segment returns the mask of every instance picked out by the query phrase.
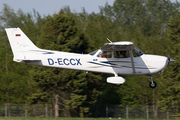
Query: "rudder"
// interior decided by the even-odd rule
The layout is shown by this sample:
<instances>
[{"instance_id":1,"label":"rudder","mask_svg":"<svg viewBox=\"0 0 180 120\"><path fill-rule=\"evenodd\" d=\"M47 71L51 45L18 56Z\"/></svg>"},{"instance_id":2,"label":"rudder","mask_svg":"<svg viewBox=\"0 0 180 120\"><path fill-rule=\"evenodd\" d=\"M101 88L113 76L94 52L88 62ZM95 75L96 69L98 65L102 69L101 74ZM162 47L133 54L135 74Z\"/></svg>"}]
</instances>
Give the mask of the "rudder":
<instances>
[{"instance_id":1,"label":"rudder","mask_svg":"<svg viewBox=\"0 0 180 120\"><path fill-rule=\"evenodd\" d=\"M10 44L14 57L13 60L19 62L22 60L26 60L28 58L28 54L26 54L30 51L35 50L39 50L39 48L34 45L31 41L23 32L20 28L6 28L5 30L7 34Z\"/></svg>"}]
</instances>

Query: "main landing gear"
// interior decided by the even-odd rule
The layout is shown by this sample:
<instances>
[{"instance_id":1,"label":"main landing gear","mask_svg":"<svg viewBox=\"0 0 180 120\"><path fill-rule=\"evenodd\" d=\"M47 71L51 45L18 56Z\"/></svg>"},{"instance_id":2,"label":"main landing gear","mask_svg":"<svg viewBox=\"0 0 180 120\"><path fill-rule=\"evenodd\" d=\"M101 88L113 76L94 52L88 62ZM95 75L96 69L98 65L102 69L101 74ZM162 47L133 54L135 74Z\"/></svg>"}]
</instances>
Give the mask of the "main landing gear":
<instances>
[{"instance_id":1,"label":"main landing gear","mask_svg":"<svg viewBox=\"0 0 180 120\"><path fill-rule=\"evenodd\" d=\"M149 85L151 88L155 88L157 84L155 83L157 82L153 81L152 76L149 76L148 78L151 82L150 81Z\"/></svg>"}]
</instances>

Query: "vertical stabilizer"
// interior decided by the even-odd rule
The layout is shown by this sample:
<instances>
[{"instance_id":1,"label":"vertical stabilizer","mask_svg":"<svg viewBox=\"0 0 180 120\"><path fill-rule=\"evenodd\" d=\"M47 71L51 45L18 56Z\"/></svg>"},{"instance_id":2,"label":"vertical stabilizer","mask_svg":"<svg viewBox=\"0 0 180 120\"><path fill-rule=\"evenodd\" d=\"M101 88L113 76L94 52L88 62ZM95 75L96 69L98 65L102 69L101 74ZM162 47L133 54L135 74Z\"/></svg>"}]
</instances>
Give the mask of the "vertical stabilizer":
<instances>
[{"instance_id":1,"label":"vertical stabilizer","mask_svg":"<svg viewBox=\"0 0 180 120\"><path fill-rule=\"evenodd\" d=\"M40 49L36 47L31 41L22 31L20 28L7 28L5 29L9 40L12 51L14 56L13 60L19 62L22 60L26 60L29 56L30 58L30 54L29 53L33 50L38 50Z\"/></svg>"}]
</instances>

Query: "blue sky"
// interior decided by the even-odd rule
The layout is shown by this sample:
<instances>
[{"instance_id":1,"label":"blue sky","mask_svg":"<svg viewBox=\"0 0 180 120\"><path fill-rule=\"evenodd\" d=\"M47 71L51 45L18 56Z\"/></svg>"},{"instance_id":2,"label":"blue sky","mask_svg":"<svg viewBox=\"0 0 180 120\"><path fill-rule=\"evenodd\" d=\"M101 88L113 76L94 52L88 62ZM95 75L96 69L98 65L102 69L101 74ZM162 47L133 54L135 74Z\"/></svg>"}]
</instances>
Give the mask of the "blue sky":
<instances>
[{"instance_id":1,"label":"blue sky","mask_svg":"<svg viewBox=\"0 0 180 120\"><path fill-rule=\"evenodd\" d=\"M34 9L42 15L46 15L50 14L51 15L55 13L58 13L60 9L64 8L65 6L69 6L72 12L78 12L76 13L82 12L82 10L83 6L88 13L94 12L97 13L99 12L99 6L104 6L107 1L109 5L113 5L113 4L115 0L0 0L0 11L2 11L3 5L3 4L7 4L8 5L13 9L15 10L15 12L19 9L21 9L23 12L28 13L33 12L33 8ZM175 2L176 0L172 0L170 1ZM178 0L176 1L180 2L180 0Z\"/></svg>"},{"instance_id":2,"label":"blue sky","mask_svg":"<svg viewBox=\"0 0 180 120\"><path fill-rule=\"evenodd\" d=\"M32 10L34 9L42 15L46 15L50 14L51 15L55 13L58 13L60 9L64 8L65 6L69 6L72 12L78 12L76 13L82 12L83 6L87 12L90 13L94 11L95 13L99 12L99 6L104 6L107 1L109 5L113 5L113 4L115 0L0 0L0 11L2 11L3 5L4 4L6 4L16 11L19 9L22 9L24 13L30 12L34 11Z\"/></svg>"}]
</instances>

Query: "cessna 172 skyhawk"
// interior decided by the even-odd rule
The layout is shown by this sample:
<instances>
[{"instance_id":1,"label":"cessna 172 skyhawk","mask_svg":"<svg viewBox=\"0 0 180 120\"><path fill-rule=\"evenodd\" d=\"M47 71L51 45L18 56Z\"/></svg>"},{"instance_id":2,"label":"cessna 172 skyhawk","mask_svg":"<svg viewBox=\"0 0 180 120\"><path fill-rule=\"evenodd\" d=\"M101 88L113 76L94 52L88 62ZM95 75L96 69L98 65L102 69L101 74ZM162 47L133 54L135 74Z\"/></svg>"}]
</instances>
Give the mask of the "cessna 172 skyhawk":
<instances>
[{"instance_id":1,"label":"cessna 172 skyhawk","mask_svg":"<svg viewBox=\"0 0 180 120\"><path fill-rule=\"evenodd\" d=\"M80 54L63 52L48 50L41 49L35 46L27 36L22 32L20 28L5 28L11 46L14 57L13 60L17 62L34 65L46 66L51 67L71 69L96 72L114 74L114 77L108 77L107 80L108 83L118 84L119 85L124 83L125 79L117 75L148 75L151 81L149 85L152 89L156 87L156 82L154 82L151 76L155 74L159 74L163 72L167 64L175 60L163 56L153 55L147 55L137 48L136 48L132 42L113 42L108 43L99 49L89 54Z\"/></svg>"}]
</instances>

